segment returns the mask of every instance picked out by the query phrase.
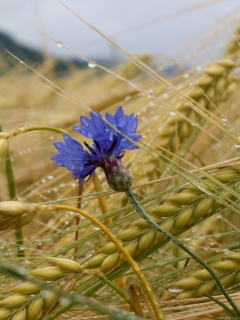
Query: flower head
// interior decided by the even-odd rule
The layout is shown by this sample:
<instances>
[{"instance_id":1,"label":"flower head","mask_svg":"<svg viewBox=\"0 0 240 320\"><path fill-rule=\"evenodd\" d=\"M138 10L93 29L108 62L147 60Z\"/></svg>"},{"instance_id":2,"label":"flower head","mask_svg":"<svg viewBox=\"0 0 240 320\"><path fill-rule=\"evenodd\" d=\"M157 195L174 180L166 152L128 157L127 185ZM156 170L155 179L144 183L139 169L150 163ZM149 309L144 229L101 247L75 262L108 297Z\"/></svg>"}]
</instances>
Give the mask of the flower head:
<instances>
[{"instance_id":1,"label":"flower head","mask_svg":"<svg viewBox=\"0 0 240 320\"><path fill-rule=\"evenodd\" d=\"M59 152L50 159L55 161L57 165L65 167L73 172L73 177L79 179L79 183L80 185L85 177L91 176L96 168L100 166L104 170L108 180L108 177L112 175L109 163L113 165L115 174L117 168L125 168L121 164L121 159L123 156L125 150L133 150L138 148L132 141L136 142L140 140L141 136L136 134L138 122L137 116L133 114L129 115L124 114L122 107L119 107L115 114L116 115L106 114L106 119L110 125L105 122L100 113L90 113L90 118L82 116L80 118L81 125L74 126L75 131L76 130L82 135L93 140L92 145L91 146L85 142L86 150L83 147L81 143L66 134L63 134L64 142L57 142L53 144ZM118 133L115 128L119 131Z\"/></svg>"}]
</instances>

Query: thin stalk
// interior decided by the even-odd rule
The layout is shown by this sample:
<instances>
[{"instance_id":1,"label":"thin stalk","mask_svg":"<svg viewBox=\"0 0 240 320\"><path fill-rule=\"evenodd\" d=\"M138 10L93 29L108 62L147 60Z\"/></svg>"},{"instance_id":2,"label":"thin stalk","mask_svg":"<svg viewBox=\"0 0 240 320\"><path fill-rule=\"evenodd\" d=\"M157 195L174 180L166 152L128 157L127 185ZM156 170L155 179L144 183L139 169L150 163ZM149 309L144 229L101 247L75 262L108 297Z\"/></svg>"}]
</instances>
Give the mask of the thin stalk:
<instances>
[{"instance_id":1,"label":"thin stalk","mask_svg":"<svg viewBox=\"0 0 240 320\"><path fill-rule=\"evenodd\" d=\"M132 204L136 210L144 220L148 222L154 229L161 233L170 240L177 245L183 250L189 254L194 260L203 266L212 276L219 287L221 291L238 316L240 316L240 311L231 298L223 285L218 277L210 266L196 254L193 252L174 236L165 230L159 225L150 218L149 216L141 206L134 193L131 189L127 189L125 192L127 195Z\"/></svg>"},{"instance_id":2,"label":"thin stalk","mask_svg":"<svg viewBox=\"0 0 240 320\"><path fill-rule=\"evenodd\" d=\"M13 170L12 165L11 156L8 148L6 156L6 173L9 191L10 199L12 199L16 198L17 194L17 190L15 182ZM24 250L20 249L24 242L23 239L22 230L23 229L19 228L15 230L16 244L17 245L18 257L24 257ZM0 124L0 132L2 132L2 128Z\"/></svg>"},{"instance_id":3,"label":"thin stalk","mask_svg":"<svg viewBox=\"0 0 240 320\"><path fill-rule=\"evenodd\" d=\"M111 281L104 276L100 271L96 270L93 270L91 273L88 269L87 273L89 274L93 274L94 275L100 279L106 284L114 290L120 295L121 295L124 300L128 303L132 310L134 310L134 307L132 302L129 296L122 290Z\"/></svg>"},{"instance_id":4,"label":"thin stalk","mask_svg":"<svg viewBox=\"0 0 240 320\"><path fill-rule=\"evenodd\" d=\"M108 208L107 203L105 197L101 197L97 196L97 197L102 214L104 214L108 213ZM96 173L91 177L92 183L93 181L94 187L96 192L102 192L103 190L101 186L100 182L96 174ZM111 223L111 218L109 218L104 221L105 226Z\"/></svg>"},{"instance_id":5,"label":"thin stalk","mask_svg":"<svg viewBox=\"0 0 240 320\"><path fill-rule=\"evenodd\" d=\"M12 199L16 198L17 194L17 190L15 182L13 170L12 165L11 156L9 150L7 151L6 160L6 173L9 191L10 199ZM24 250L20 248L23 246L24 242L23 237L22 230L21 228L17 228L15 231L16 242L18 254L18 257L24 257Z\"/></svg>"},{"instance_id":6,"label":"thin stalk","mask_svg":"<svg viewBox=\"0 0 240 320\"><path fill-rule=\"evenodd\" d=\"M80 186L78 186L78 195L77 208L81 209L81 205L82 199L81 197L83 193L84 184L84 180ZM76 242L79 238L79 230L76 230L75 233L75 240ZM77 226L80 222L80 217L78 216L76 216L76 224ZM74 250L75 253L77 253L78 249L77 245Z\"/></svg>"},{"instance_id":7,"label":"thin stalk","mask_svg":"<svg viewBox=\"0 0 240 320\"><path fill-rule=\"evenodd\" d=\"M136 261L135 262L129 253L124 247L120 241L114 236L106 226L90 214L82 210L66 205L49 205L51 206L43 205L37 205L36 203L35 208L37 211L42 210L44 211L49 210L57 210L55 211L62 210L71 211L79 214L83 216L89 220L103 231L104 233L123 255L132 268L142 285L148 297L152 307L158 320L163 320L163 315L159 307L155 297L145 277Z\"/></svg>"}]
</instances>

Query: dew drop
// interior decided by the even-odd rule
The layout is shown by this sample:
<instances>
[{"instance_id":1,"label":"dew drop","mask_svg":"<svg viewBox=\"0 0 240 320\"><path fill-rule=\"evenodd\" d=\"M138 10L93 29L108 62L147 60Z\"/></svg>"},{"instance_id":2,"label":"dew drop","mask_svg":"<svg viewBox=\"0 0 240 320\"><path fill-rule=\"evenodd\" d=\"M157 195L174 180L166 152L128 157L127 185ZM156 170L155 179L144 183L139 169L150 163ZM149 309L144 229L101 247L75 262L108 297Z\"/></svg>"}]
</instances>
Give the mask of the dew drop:
<instances>
[{"instance_id":1,"label":"dew drop","mask_svg":"<svg viewBox=\"0 0 240 320\"><path fill-rule=\"evenodd\" d=\"M149 103L149 107L154 107L155 105L155 101L154 103L153 101Z\"/></svg>"},{"instance_id":2,"label":"dew drop","mask_svg":"<svg viewBox=\"0 0 240 320\"><path fill-rule=\"evenodd\" d=\"M100 231L100 228L96 226L93 226L93 229L98 231L99 229Z\"/></svg>"},{"instance_id":3,"label":"dew drop","mask_svg":"<svg viewBox=\"0 0 240 320\"><path fill-rule=\"evenodd\" d=\"M59 41L56 43L57 47L61 48L62 46L63 48L63 42Z\"/></svg>"},{"instance_id":4,"label":"dew drop","mask_svg":"<svg viewBox=\"0 0 240 320\"><path fill-rule=\"evenodd\" d=\"M95 68L96 66L96 64L94 63L89 62L88 65L89 68Z\"/></svg>"},{"instance_id":5,"label":"dew drop","mask_svg":"<svg viewBox=\"0 0 240 320\"><path fill-rule=\"evenodd\" d=\"M52 175L47 176L48 179L51 180L54 178Z\"/></svg>"},{"instance_id":6,"label":"dew drop","mask_svg":"<svg viewBox=\"0 0 240 320\"><path fill-rule=\"evenodd\" d=\"M153 90L149 90L148 93L148 98L152 98L154 95L154 94Z\"/></svg>"},{"instance_id":7,"label":"dew drop","mask_svg":"<svg viewBox=\"0 0 240 320\"><path fill-rule=\"evenodd\" d=\"M126 95L125 100L127 100L127 101L131 99L131 96L127 96Z\"/></svg>"},{"instance_id":8,"label":"dew drop","mask_svg":"<svg viewBox=\"0 0 240 320\"><path fill-rule=\"evenodd\" d=\"M223 115L222 120L223 122L227 122L228 121L226 117L224 116Z\"/></svg>"},{"instance_id":9,"label":"dew drop","mask_svg":"<svg viewBox=\"0 0 240 320\"><path fill-rule=\"evenodd\" d=\"M183 76L185 79L189 77L189 74L184 74L184 76Z\"/></svg>"},{"instance_id":10,"label":"dew drop","mask_svg":"<svg viewBox=\"0 0 240 320\"><path fill-rule=\"evenodd\" d=\"M217 215L216 213L216 218L219 219L223 218L222 217L222 215L218 213Z\"/></svg>"},{"instance_id":11,"label":"dew drop","mask_svg":"<svg viewBox=\"0 0 240 320\"><path fill-rule=\"evenodd\" d=\"M172 116L176 116L178 114L174 111L170 111L170 115Z\"/></svg>"},{"instance_id":12,"label":"dew drop","mask_svg":"<svg viewBox=\"0 0 240 320\"><path fill-rule=\"evenodd\" d=\"M240 148L240 144L235 144L235 146L236 148Z\"/></svg>"},{"instance_id":13,"label":"dew drop","mask_svg":"<svg viewBox=\"0 0 240 320\"><path fill-rule=\"evenodd\" d=\"M183 291L181 289L173 288L169 288L168 290L172 293L179 293Z\"/></svg>"},{"instance_id":14,"label":"dew drop","mask_svg":"<svg viewBox=\"0 0 240 320\"><path fill-rule=\"evenodd\" d=\"M22 60L18 61L22 64L24 63Z\"/></svg>"},{"instance_id":15,"label":"dew drop","mask_svg":"<svg viewBox=\"0 0 240 320\"><path fill-rule=\"evenodd\" d=\"M169 94L165 93L163 95L164 100L165 98L166 100L169 96Z\"/></svg>"}]
</instances>

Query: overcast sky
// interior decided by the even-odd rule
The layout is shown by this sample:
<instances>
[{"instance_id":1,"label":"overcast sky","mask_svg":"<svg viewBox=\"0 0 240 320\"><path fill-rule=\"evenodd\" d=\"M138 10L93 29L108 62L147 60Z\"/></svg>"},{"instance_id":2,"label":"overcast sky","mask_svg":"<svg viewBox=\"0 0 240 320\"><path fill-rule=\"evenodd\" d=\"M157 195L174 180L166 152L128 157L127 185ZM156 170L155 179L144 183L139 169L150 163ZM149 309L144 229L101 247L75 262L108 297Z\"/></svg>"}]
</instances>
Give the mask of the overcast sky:
<instances>
[{"instance_id":1,"label":"overcast sky","mask_svg":"<svg viewBox=\"0 0 240 320\"><path fill-rule=\"evenodd\" d=\"M186 53L191 44L197 45L215 31L221 33L221 28L230 34L233 33L231 21L238 18L240 13L240 0L129 0L61 0L69 7L113 39L119 44L132 53L142 53L146 52L174 54L181 44ZM108 42L87 26L62 5L58 0L0 0L0 30L8 33L20 42L40 48L57 55L64 56L69 54L64 48L60 48L52 41L34 29L36 28L70 47L88 58L107 58L116 52L108 43ZM213 47L207 50L216 50L216 46L220 45L220 40L216 43L211 39L209 45L213 42ZM189 49L193 50L194 46Z\"/></svg>"}]
</instances>

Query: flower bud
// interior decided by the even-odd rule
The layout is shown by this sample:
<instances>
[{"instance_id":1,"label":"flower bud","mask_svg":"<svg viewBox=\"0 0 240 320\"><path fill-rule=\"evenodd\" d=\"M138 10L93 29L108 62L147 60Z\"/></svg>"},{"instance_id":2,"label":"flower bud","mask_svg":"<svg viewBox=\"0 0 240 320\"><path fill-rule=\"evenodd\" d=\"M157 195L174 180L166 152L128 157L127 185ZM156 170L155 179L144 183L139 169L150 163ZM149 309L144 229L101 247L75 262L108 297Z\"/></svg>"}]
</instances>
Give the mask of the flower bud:
<instances>
[{"instance_id":1,"label":"flower bud","mask_svg":"<svg viewBox=\"0 0 240 320\"><path fill-rule=\"evenodd\" d=\"M112 157L105 157L105 160L102 166L102 167L104 171L109 185L113 190L122 192L125 191L131 187L133 179L132 173L125 167L122 164L115 156L110 156Z\"/></svg>"}]
</instances>

